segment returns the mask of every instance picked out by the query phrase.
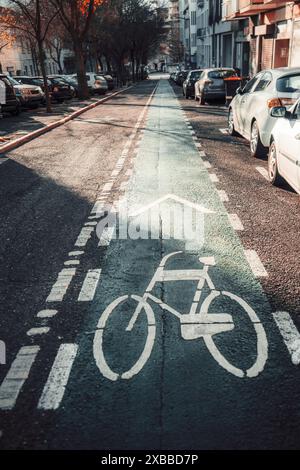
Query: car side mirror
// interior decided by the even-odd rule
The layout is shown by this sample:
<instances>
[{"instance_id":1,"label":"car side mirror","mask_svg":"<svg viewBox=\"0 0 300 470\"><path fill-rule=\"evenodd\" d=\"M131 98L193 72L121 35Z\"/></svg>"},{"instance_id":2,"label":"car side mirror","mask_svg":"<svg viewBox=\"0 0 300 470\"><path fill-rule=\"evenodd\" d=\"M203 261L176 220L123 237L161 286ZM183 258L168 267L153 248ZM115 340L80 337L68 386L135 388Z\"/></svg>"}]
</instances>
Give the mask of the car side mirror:
<instances>
[{"instance_id":1,"label":"car side mirror","mask_svg":"<svg viewBox=\"0 0 300 470\"><path fill-rule=\"evenodd\" d=\"M270 114L272 117L279 118L284 118L284 117L288 118L291 113L287 111L286 107L280 106L275 107L271 108Z\"/></svg>"}]
</instances>

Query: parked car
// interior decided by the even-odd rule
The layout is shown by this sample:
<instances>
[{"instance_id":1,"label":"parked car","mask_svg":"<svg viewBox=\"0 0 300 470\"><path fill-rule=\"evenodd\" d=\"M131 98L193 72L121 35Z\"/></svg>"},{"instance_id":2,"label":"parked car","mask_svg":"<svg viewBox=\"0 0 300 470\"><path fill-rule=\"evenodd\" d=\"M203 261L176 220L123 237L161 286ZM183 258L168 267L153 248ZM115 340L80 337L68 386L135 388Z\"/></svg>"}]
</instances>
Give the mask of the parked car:
<instances>
[{"instance_id":1,"label":"parked car","mask_svg":"<svg viewBox=\"0 0 300 470\"><path fill-rule=\"evenodd\" d=\"M207 101L219 99L224 101L226 96L224 78L228 78L233 76L237 76L236 70L232 68L223 68L212 68L204 69L199 79L195 84L195 98L202 106Z\"/></svg>"},{"instance_id":2,"label":"parked car","mask_svg":"<svg viewBox=\"0 0 300 470\"><path fill-rule=\"evenodd\" d=\"M300 195L300 98L291 109L282 106L272 108L270 114L276 121L271 134L271 139L268 158L268 171L270 180L273 185L280 185L283 179L287 181Z\"/></svg>"},{"instance_id":3,"label":"parked car","mask_svg":"<svg viewBox=\"0 0 300 470\"><path fill-rule=\"evenodd\" d=\"M106 72L100 72L97 74L104 77L106 81L108 86L108 90L113 90L115 85L114 84L114 80L110 73ZM145 68L144 70L144 78L146 78L146 76L145 74L149 74L148 73Z\"/></svg>"},{"instance_id":4,"label":"parked car","mask_svg":"<svg viewBox=\"0 0 300 470\"><path fill-rule=\"evenodd\" d=\"M16 92L18 98L20 102L21 106L33 108L37 108L41 104L44 102L45 96L40 86L28 84L24 84L20 83L17 79L18 77L14 78L10 76L7 76L8 79L13 86Z\"/></svg>"},{"instance_id":5,"label":"parked car","mask_svg":"<svg viewBox=\"0 0 300 470\"><path fill-rule=\"evenodd\" d=\"M64 80L62 78L55 76L49 76L48 79L52 85L51 89L52 95L52 100L55 100L60 103L66 100L69 100L73 98L75 94L75 91L73 87Z\"/></svg>"},{"instance_id":6,"label":"parked car","mask_svg":"<svg viewBox=\"0 0 300 470\"><path fill-rule=\"evenodd\" d=\"M197 69L189 72L186 79L183 83L183 94L187 100L190 97L194 98L195 96L195 84L196 82L200 77L203 71L203 69Z\"/></svg>"},{"instance_id":7,"label":"parked car","mask_svg":"<svg viewBox=\"0 0 300 470\"><path fill-rule=\"evenodd\" d=\"M1 112L4 113L9 113L13 115L18 115L20 112L20 103L16 95L16 93L14 87L9 80L6 75L0 73L0 77L1 87L5 88L5 103L1 103Z\"/></svg>"},{"instance_id":8,"label":"parked car","mask_svg":"<svg viewBox=\"0 0 300 470\"><path fill-rule=\"evenodd\" d=\"M42 90L45 95L45 88L43 79L40 77L19 76L18 76L14 78L19 82L19 83L24 84L39 86ZM49 90L50 98L52 97L52 85L50 81L48 79L48 86ZM45 103L45 97L43 103L44 105Z\"/></svg>"},{"instance_id":9,"label":"parked car","mask_svg":"<svg viewBox=\"0 0 300 470\"><path fill-rule=\"evenodd\" d=\"M233 99L230 105L228 115L228 130L231 135L238 133L250 141L250 145L251 155L257 157L265 155L270 144L272 131L276 121L276 118L270 114L270 108L277 106L291 106L297 99L300 95L300 67L294 68L281 68L264 70L256 75L249 81L243 89L238 89L236 95Z\"/></svg>"},{"instance_id":10,"label":"parked car","mask_svg":"<svg viewBox=\"0 0 300 470\"><path fill-rule=\"evenodd\" d=\"M106 93L108 89L108 85L106 79L101 75L97 73L92 72L88 72L86 75L86 79L87 81L88 87L91 93L105 94ZM74 74L73 77L77 78L77 75Z\"/></svg>"},{"instance_id":11,"label":"parked car","mask_svg":"<svg viewBox=\"0 0 300 470\"><path fill-rule=\"evenodd\" d=\"M177 85L182 86L184 81L185 81L189 72L189 70L182 70L177 72L175 77L175 81Z\"/></svg>"}]
</instances>

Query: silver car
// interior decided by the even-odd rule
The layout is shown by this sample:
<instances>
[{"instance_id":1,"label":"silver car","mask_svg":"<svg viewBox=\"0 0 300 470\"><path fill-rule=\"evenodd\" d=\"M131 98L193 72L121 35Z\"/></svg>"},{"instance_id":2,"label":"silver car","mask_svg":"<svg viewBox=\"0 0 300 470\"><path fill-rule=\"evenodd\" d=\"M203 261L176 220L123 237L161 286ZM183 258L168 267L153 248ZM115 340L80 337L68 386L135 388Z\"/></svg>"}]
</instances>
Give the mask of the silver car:
<instances>
[{"instance_id":1,"label":"silver car","mask_svg":"<svg viewBox=\"0 0 300 470\"><path fill-rule=\"evenodd\" d=\"M199 100L200 105L204 105L206 101L217 99L221 99L225 100L225 94L226 96L224 78L228 78L237 75L235 70L231 68L222 67L220 68L212 68L204 69L199 79L195 84L195 100L198 101Z\"/></svg>"},{"instance_id":2,"label":"silver car","mask_svg":"<svg viewBox=\"0 0 300 470\"><path fill-rule=\"evenodd\" d=\"M45 95L40 86L33 85L20 83L18 80L10 76L7 76L8 79L13 86L16 92L16 94L22 106L32 108L36 108L43 103L45 99Z\"/></svg>"},{"instance_id":3,"label":"silver car","mask_svg":"<svg viewBox=\"0 0 300 470\"><path fill-rule=\"evenodd\" d=\"M289 68L268 69L259 73L250 80L243 89L238 89L236 95L230 105L228 115L228 130L230 135L240 134L250 141L251 156L258 157L265 155L270 144L272 130L275 124L276 120L270 113L271 108L278 106L284 106L288 107L294 104L300 95L300 67L294 68Z\"/></svg>"}]
</instances>

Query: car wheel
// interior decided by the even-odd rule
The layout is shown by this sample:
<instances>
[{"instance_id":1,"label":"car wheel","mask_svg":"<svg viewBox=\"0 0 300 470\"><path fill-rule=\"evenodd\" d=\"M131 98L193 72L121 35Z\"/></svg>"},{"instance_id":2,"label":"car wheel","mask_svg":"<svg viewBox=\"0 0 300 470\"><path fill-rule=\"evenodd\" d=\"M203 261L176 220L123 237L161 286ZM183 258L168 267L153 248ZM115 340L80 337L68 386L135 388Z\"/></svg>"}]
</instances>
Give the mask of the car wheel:
<instances>
[{"instance_id":1,"label":"car wheel","mask_svg":"<svg viewBox=\"0 0 300 470\"><path fill-rule=\"evenodd\" d=\"M238 134L235 129L234 125L233 112L232 108L229 109L228 118L228 131L229 135L234 136L238 135Z\"/></svg>"},{"instance_id":2,"label":"car wheel","mask_svg":"<svg viewBox=\"0 0 300 470\"><path fill-rule=\"evenodd\" d=\"M260 138L260 135L257 123L257 121L253 121L251 128L250 145L251 156L254 157L261 157L265 155L266 153L266 149L263 145Z\"/></svg>"},{"instance_id":3,"label":"car wheel","mask_svg":"<svg viewBox=\"0 0 300 470\"><path fill-rule=\"evenodd\" d=\"M269 149L268 160L268 173L271 184L275 186L279 186L283 183L283 179L280 175L278 170L277 155L276 146L275 141L272 141Z\"/></svg>"}]
</instances>

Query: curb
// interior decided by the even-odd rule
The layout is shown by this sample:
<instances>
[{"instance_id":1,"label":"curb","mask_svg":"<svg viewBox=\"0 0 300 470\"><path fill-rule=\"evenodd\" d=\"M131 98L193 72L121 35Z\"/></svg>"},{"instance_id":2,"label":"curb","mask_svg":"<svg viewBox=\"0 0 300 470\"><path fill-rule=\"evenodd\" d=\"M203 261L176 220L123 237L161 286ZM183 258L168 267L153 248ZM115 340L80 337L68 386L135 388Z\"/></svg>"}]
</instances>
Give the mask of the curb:
<instances>
[{"instance_id":1,"label":"curb","mask_svg":"<svg viewBox=\"0 0 300 470\"><path fill-rule=\"evenodd\" d=\"M51 130L61 126L87 111L96 107L112 98L117 95L133 87L133 85L131 85L110 95L95 102L78 110L59 120L49 124L41 128L2 146L0 149L0 157L5 153L10 151L50 131Z\"/></svg>"}]
</instances>

